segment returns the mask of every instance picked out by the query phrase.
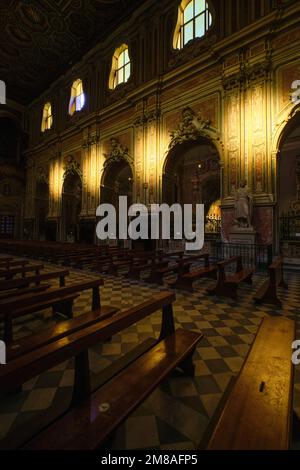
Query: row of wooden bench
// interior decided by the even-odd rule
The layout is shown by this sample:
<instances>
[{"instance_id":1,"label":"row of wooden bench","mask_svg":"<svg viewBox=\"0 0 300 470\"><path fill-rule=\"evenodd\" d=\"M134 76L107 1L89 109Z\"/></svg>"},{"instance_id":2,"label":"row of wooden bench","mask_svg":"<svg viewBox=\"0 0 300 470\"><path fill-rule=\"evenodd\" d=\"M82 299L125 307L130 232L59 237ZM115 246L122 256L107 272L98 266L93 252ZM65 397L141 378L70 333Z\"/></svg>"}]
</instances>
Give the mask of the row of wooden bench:
<instances>
[{"instance_id":1,"label":"row of wooden bench","mask_svg":"<svg viewBox=\"0 0 300 470\"><path fill-rule=\"evenodd\" d=\"M244 268L241 256L232 257L228 259L212 265L210 261L209 253L190 256L186 256L182 253L170 255L178 259L172 262L165 258L167 255L161 254L159 258L153 255L147 263L131 264L128 274L129 277L139 279L142 271L150 270L150 276L143 280L153 283L163 285L163 279L165 275L173 274L177 273L177 280L168 286L193 292L194 282L204 278L218 279L214 287L207 289L208 294L211 295L229 297L236 300L238 286L242 283L252 284L253 269ZM268 303L281 307L282 304L278 297L278 287L288 288L283 277L283 262L282 258L277 258L268 268L268 277L254 296L254 300L258 303ZM235 265L233 272L228 274L225 269L230 265ZM192 266L197 262L198 266L201 261L203 265L191 270Z\"/></svg>"},{"instance_id":2,"label":"row of wooden bench","mask_svg":"<svg viewBox=\"0 0 300 470\"><path fill-rule=\"evenodd\" d=\"M7 392L16 389L29 379L68 359L75 358L75 374L72 400L68 409L59 416L46 423L49 418L48 412L30 424L26 423L26 429L20 429L1 443L1 448L52 449L95 449L102 445L116 428L177 366L186 374L193 375L194 371L192 355L203 334L180 329L175 331L172 304L175 299L174 293L165 292L157 295L151 300L105 319L90 313L88 322L86 322L87 315L70 320L59 327L45 331L41 334L12 343L9 348L7 365L0 369L0 391ZM158 310L162 308L162 321L161 332L158 340L153 338L142 345L108 369L104 371L96 389L92 391L89 367L88 350ZM33 438L32 431L37 433Z\"/></svg>"},{"instance_id":3,"label":"row of wooden bench","mask_svg":"<svg viewBox=\"0 0 300 470\"><path fill-rule=\"evenodd\" d=\"M88 277L82 282L71 283L66 287L66 278L69 274L68 270L64 269L42 272L44 265L27 264L22 267L22 261L14 260L1 256L0 262L8 262L13 263L10 269L0 270L0 320L4 325L3 338L7 345L13 341L13 323L16 318L42 311L51 307L54 313L58 312L72 319L72 310L74 301L84 290L92 290L92 310L98 311L98 315L112 313L116 310L110 307L101 307L100 294L100 287L104 283L102 278ZM54 287L48 282L57 279L59 280L59 287ZM21 263L18 268L16 263Z\"/></svg>"},{"instance_id":4,"label":"row of wooden bench","mask_svg":"<svg viewBox=\"0 0 300 470\"><path fill-rule=\"evenodd\" d=\"M18 260L10 260L0 257L0 262L6 263L5 270L10 272L0 284L1 295L0 304L0 311L5 323L5 339L7 346L7 364L0 369L0 392L5 393L17 392L24 382L58 364L75 357L75 375L72 400L69 411L57 421L50 420L51 427L46 432L46 440L50 446L59 447L57 430L50 431L56 425L61 432L65 425L68 429L63 438L70 440L82 439L82 428L88 415L90 400L96 401L104 398L105 390L109 390L105 399L117 398L117 391L123 394L126 383L128 388L127 399L131 400L125 411L123 401L120 396L113 418L110 411L107 418L113 430L121 420L151 392L175 367L179 366L187 373L193 374L192 353L203 334L180 330L175 332L172 305L175 295L169 292L160 294L153 299L119 314L117 307L101 307L99 289L103 283L103 279L93 279L67 286L65 280L69 273L68 269L45 273L37 272L37 266L24 271L24 267L30 264L17 264ZM159 340L152 339L143 346L139 345L134 354L105 371L103 385L109 380L109 385L103 386L97 394L92 394L91 389L88 356L88 350L101 341L105 341L124 329L158 310L163 309L162 325ZM12 322L14 318L50 307L57 307L71 318L37 334L13 341ZM79 293L90 287L93 291L91 311L72 319L71 304ZM109 435L109 427L102 424L104 415L98 410L98 426L102 429L97 435L97 445ZM38 444L45 433L41 433L30 443L29 448L44 447L42 443ZM60 281L60 287L54 288L41 283L57 277ZM84 418L79 428L70 425L75 413L78 419ZM32 423L32 429L44 422L44 417ZM136 377L137 382L132 388L128 377ZM85 416L80 415L79 408L85 402ZM138 378L143 373L145 378L142 383ZM26 425L25 433L27 437L30 426ZM35 275L25 277L33 270ZM23 431L17 433L18 440ZM90 441L90 445L95 446L95 442ZM38 270L42 269L44 265L39 265ZM119 381L124 384L119 388ZM14 279L15 275L23 276ZM65 441L61 447L67 446ZM14 443L13 448L19 446ZM65 306L63 310L61 304Z\"/></svg>"},{"instance_id":5,"label":"row of wooden bench","mask_svg":"<svg viewBox=\"0 0 300 470\"><path fill-rule=\"evenodd\" d=\"M128 251L117 247L87 245L63 243L45 242L41 242L9 240L9 241L0 240L0 250L4 250L8 253L19 256L27 256L33 259L38 259L68 266L80 267L92 267L97 260L105 257L109 257L120 256Z\"/></svg>"},{"instance_id":6,"label":"row of wooden bench","mask_svg":"<svg viewBox=\"0 0 300 470\"><path fill-rule=\"evenodd\" d=\"M92 322L70 332L69 327L60 331L57 335L52 330L32 338L27 347L19 341L11 346L9 363L0 369L0 391L10 391L36 375L68 359L75 357L75 375L72 400L68 408L46 411L25 427L19 428L0 443L1 449L18 448L34 450L66 449L71 450L89 450L107 446L107 440L132 411L177 367L191 377L194 372L192 355L203 334L179 329L175 331L172 304L175 299L174 293L166 292L157 295L154 299L108 318ZM282 317L272 317L264 319L242 369L238 376L232 379L199 447L211 450L285 450L289 448L292 434L293 366L291 360L291 345L295 338L295 322ZM90 380L88 349L158 310L162 307L162 325L159 340L150 339L111 367L103 371L93 391Z\"/></svg>"},{"instance_id":7,"label":"row of wooden bench","mask_svg":"<svg viewBox=\"0 0 300 470\"><path fill-rule=\"evenodd\" d=\"M235 257L219 262L215 265L210 265L209 254L204 254L189 256L184 256L183 252L178 252L166 254L160 252L141 255L138 262L132 254L129 263L128 259L119 261L119 266L123 263L127 264L129 268L128 277L136 279L140 279L142 271L150 271L150 275L145 280L151 283L156 283L163 285L164 275L177 273L177 280L169 287L193 291L193 283L202 278L217 278L217 284L212 288L208 289L208 294L213 295L229 297L236 299L238 285L244 282L252 284L253 269L244 269L241 257ZM269 277L255 295L254 300L258 303L269 303L281 307L281 302L278 297L277 290L277 286L287 288L283 278L283 262L281 258L277 258L268 269ZM0 260L0 278L11 279L18 274L25 278L26 273L34 271L37 276L44 265L30 265L27 260L13 261L13 258L6 257L6 260ZM235 273L228 275L225 270L227 266L236 263ZM204 263L203 267L191 270L194 263L200 263L202 260ZM1 263L6 263L5 269L1 269ZM8 269L8 263L13 263Z\"/></svg>"},{"instance_id":8,"label":"row of wooden bench","mask_svg":"<svg viewBox=\"0 0 300 470\"><path fill-rule=\"evenodd\" d=\"M50 449L93 449L105 444L107 439L124 419L171 373L174 368L179 367L187 374L193 375L192 353L202 337L201 332L195 333L179 329L175 332L172 304L176 298L173 292L161 293L151 300L123 312L110 307L105 311L100 304L99 286L103 284L103 280L96 280L96 284L82 283L66 287L64 281L69 272L61 270L56 273L60 280L60 287L30 294L10 295L17 289L38 289L49 273L2 281L2 295L9 294L3 301L13 312L32 311L34 302L38 309L52 301L60 302L64 295L75 295L84 288L92 288L94 293L91 311L76 318L72 318L38 334L13 342L11 337L8 344L8 364L0 369L0 391L8 393L18 389L27 380L70 358L75 357L75 375L72 400L68 410L53 410L45 413L29 425L8 437L2 444L3 448ZM295 323L283 318L269 318L264 320L241 372L228 389L218 414L214 417L203 442L205 447L211 449L288 449L291 434L292 394L293 390L291 354L291 345L295 336ZM133 324L158 310L162 308L162 324L159 339L150 338L131 353L104 371L93 390L90 381L88 349L118 333ZM275 262L271 269L280 270L280 263ZM282 282L277 275L276 285ZM225 281L232 283L232 279L225 277ZM240 274L236 280L243 279ZM272 424L272 433L268 431ZM220 268L225 269L224 262Z\"/></svg>"}]
</instances>

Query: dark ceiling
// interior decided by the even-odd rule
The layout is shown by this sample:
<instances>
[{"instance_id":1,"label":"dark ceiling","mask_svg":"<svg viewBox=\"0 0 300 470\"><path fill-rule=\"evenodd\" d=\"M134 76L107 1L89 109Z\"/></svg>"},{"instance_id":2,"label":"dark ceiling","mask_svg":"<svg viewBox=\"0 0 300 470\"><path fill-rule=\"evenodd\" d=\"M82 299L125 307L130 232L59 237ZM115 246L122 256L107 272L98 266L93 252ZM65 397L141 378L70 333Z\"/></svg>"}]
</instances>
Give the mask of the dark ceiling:
<instances>
[{"instance_id":1,"label":"dark ceiling","mask_svg":"<svg viewBox=\"0 0 300 470\"><path fill-rule=\"evenodd\" d=\"M147 0L0 0L0 79L6 82L8 98L13 99L20 103L27 104L40 94L56 79L98 42L105 38L109 33L134 11L139 6Z\"/></svg>"}]
</instances>

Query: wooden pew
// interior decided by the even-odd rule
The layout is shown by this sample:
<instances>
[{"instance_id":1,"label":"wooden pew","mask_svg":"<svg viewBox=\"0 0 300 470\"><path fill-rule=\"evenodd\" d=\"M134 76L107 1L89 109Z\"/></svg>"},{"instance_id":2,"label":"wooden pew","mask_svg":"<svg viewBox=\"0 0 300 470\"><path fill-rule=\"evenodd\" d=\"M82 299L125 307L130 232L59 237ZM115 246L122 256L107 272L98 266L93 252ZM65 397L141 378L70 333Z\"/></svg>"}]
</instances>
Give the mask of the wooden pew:
<instances>
[{"instance_id":1,"label":"wooden pew","mask_svg":"<svg viewBox=\"0 0 300 470\"><path fill-rule=\"evenodd\" d=\"M134 257L134 261L131 265L128 272L128 277L134 279L139 280L143 271L151 270L156 268L154 267L164 267L168 265L168 260L163 261L163 253L160 251L151 252L142 252Z\"/></svg>"},{"instance_id":2,"label":"wooden pew","mask_svg":"<svg viewBox=\"0 0 300 470\"><path fill-rule=\"evenodd\" d=\"M16 260L14 259L10 261L1 261L0 259L0 269L6 269L6 270L10 269L14 267L18 267L19 266L24 267L24 266L29 264L29 260Z\"/></svg>"},{"instance_id":3,"label":"wooden pew","mask_svg":"<svg viewBox=\"0 0 300 470\"><path fill-rule=\"evenodd\" d=\"M150 271L151 272L155 271L160 268L164 268L169 265L167 260L163 261L160 261L159 258L154 258L153 260L149 262L145 262L138 264L132 264L128 273L129 278L138 280L141 279L141 276L144 271Z\"/></svg>"},{"instance_id":4,"label":"wooden pew","mask_svg":"<svg viewBox=\"0 0 300 470\"><path fill-rule=\"evenodd\" d=\"M25 278L26 273L34 271L36 275L39 275L41 270L44 268L44 264L33 264L26 266L22 267L18 267L6 270L7 269L3 270L0 269L0 278L11 279L12 279L17 275L21 274L23 278L24 276Z\"/></svg>"},{"instance_id":5,"label":"wooden pew","mask_svg":"<svg viewBox=\"0 0 300 470\"><path fill-rule=\"evenodd\" d=\"M51 272L42 273L38 275L21 278L10 280L0 281L0 291L7 291L13 289L19 289L31 286L31 284L40 285L41 282L46 281L53 279L59 278L59 283L61 287L65 286L65 279L69 274L69 270L61 269L63 270L59 270Z\"/></svg>"},{"instance_id":6,"label":"wooden pew","mask_svg":"<svg viewBox=\"0 0 300 470\"><path fill-rule=\"evenodd\" d=\"M56 365L75 356L75 375L73 396L71 408L25 445L25 449L64 448L90 449L98 448L126 417L178 366L187 374L194 374L192 356L198 342L202 339L202 334L183 330L174 331L172 303L175 298L174 294L167 292L159 294L149 301L120 313L102 322L80 330L69 336L9 361L5 367L0 369L0 390L7 390ZM100 388L91 394L88 360L88 349L153 313L160 308L164 311L160 338L151 348L140 354L128 364L117 371L104 382ZM90 409L94 410L91 417ZM108 404L106 408L100 405Z\"/></svg>"},{"instance_id":7,"label":"wooden pew","mask_svg":"<svg viewBox=\"0 0 300 470\"><path fill-rule=\"evenodd\" d=\"M97 272L104 273L108 271L110 263L112 262L112 258L111 255L105 255L98 257L91 262L90 267L91 270Z\"/></svg>"},{"instance_id":8,"label":"wooden pew","mask_svg":"<svg viewBox=\"0 0 300 470\"><path fill-rule=\"evenodd\" d=\"M88 254L82 255L73 260L72 265L74 268L81 269L91 266L97 256L97 254L95 253L90 253L92 254Z\"/></svg>"},{"instance_id":9,"label":"wooden pew","mask_svg":"<svg viewBox=\"0 0 300 470\"><path fill-rule=\"evenodd\" d=\"M153 265L151 268L151 272L149 277L144 280L151 283L156 283L163 286L164 280L164 276L171 273L178 274L178 276L182 276L188 273L192 265L202 257L202 255L198 255L183 257L184 252L179 252L179 254L169 254L167 258L174 257L179 259L175 260L170 264L167 262L161 266L158 264ZM175 283L172 284L172 288Z\"/></svg>"},{"instance_id":10,"label":"wooden pew","mask_svg":"<svg viewBox=\"0 0 300 470\"><path fill-rule=\"evenodd\" d=\"M82 314L79 316L59 323L38 333L23 337L11 343L7 348L7 360L9 361L26 354L39 348L61 339L74 333L82 329L93 325L111 317L119 311L119 309L115 307L105 306L101 306L101 308L97 310L93 310L87 313Z\"/></svg>"},{"instance_id":11,"label":"wooden pew","mask_svg":"<svg viewBox=\"0 0 300 470\"><path fill-rule=\"evenodd\" d=\"M214 288L207 289L207 293L210 295L213 295L229 297L235 300L237 297L237 289L240 283L244 282L252 285L252 278L254 271L253 269L244 269L241 256L237 256L221 262L217 262L218 272L218 277L216 285ZM231 264L236 264L236 273L234 274L227 275L225 271L226 266Z\"/></svg>"},{"instance_id":12,"label":"wooden pew","mask_svg":"<svg viewBox=\"0 0 300 470\"><path fill-rule=\"evenodd\" d=\"M131 364L98 391L94 392L81 406L72 408L69 412L25 446L25 450L52 449L74 449L87 450L98 449L127 417L150 395L160 383L170 375L175 368L181 368L185 372L184 362L191 357L197 345L201 338L201 334L186 330L180 329L161 341ZM107 412L101 410L103 406L108 407ZM89 411L94 410L93 417Z\"/></svg>"},{"instance_id":13,"label":"wooden pew","mask_svg":"<svg viewBox=\"0 0 300 470\"><path fill-rule=\"evenodd\" d=\"M123 257L116 259L118 260L111 260L108 267L108 274L112 275L113 276L117 276L119 272L119 270L129 270L131 265L133 264L133 259L131 256L125 257L121 256Z\"/></svg>"},{"instance_id":14,"label":"wooden pew","mask_svg":"<svg viewBox=\"0 0 300 470\"><path fill-rule=\"evenodd\" d=\"M3 262L9 262L14 260L14 258L9 256L0 256L0 260L1 264Z\"/></svg>"},{"instance_id":15,"label":"wooden pew","mask_svg":"<svg viewBox=\"0 0 300 470\"><path fill-rule=\"evenodd\" d=\"M125 270L129 272L131 268L131 266L145 256L144 252L137 252L133 250L126 250L122 249L111 255L111 260L109 264L107 272L111 275L118 276L119 270L123 271Z\"/></svg>"},{"instance_id":16,"label":"wooden pew","mask_svg":"<svg viewBox=\"0 0 300 470\"><path fill-rule=\"evenodd\" d=\"M10 290L8 291L4 291L4 293L0 294L0 301L6 299L19 296L19 295L34 294L41 292L43 292L51 287L51 285L49 284L43 284L36 286L32 287L28 287Z\"/></svg>"},{"instance_id":17,"label":"wooden pew","mask_svg":"<svg viewBox=\"0 0 300 470\"><path fill-rule=\"evenodd\" d=\"M216 421L216 425L210 436L206 436L207 444L202 443L202 447L213 450L288 450L290 445L293 404L293 365L291 360L292 350L291 345L295 338L295 322L283 317L268 317L263 320L251 349L241 371L228 395L225 405Z\"/></svg>"},{"instance_id":18,"label":"wooden pew","mask_svg":"<svg viewBox=\"0 0 300 470\"><path fill-rule=\"evenodd\" d=\"M281 308L282 307L282 303L278 297L277 287L282 287L288 290L288 286L284 280L283 271L283 262L282 258L279 258L270 265L268 269L269 277L263 284L255 295L254 299L256 303L266 303L275 305Z\"/></svg>"},{"instance_id":19,"label":"wooden pew","mask_svg":"<svg viewBox=\"0 0 300 470\"><path fill-rule=\"evenodd\" d=\"M33 296L31 294L5 299L0 301L0 315L2 315L4 320L4 341L9 345L13 340L13 319L22 316L41 311L51 307L54 312L59 312L70 318L72 315L72 310L73 302L79 295L83 291L92 289L92 310L97 310L101 308L99 287L104 284L103 279L94 279L70 285L66 287L49 289L45 292L39 293Z\"/></svg>"},{"instance_id":20,"label":"wooden pew","mask_svg":"<svg viewBox=\"0 0 300 470\"><path fill-rule=\"evenodd\" d=\"M218 269L216 265L211 265L210 263L209 254L203 254L198 256L197 260L203 259L204 263L204 266L200 268L187 273L181 272L180 271L176 282L171 286L177 289L183 289L188 291L193 292L193 282L202 278L211 278L216 279Z\"/></svg>"}]
</instances>

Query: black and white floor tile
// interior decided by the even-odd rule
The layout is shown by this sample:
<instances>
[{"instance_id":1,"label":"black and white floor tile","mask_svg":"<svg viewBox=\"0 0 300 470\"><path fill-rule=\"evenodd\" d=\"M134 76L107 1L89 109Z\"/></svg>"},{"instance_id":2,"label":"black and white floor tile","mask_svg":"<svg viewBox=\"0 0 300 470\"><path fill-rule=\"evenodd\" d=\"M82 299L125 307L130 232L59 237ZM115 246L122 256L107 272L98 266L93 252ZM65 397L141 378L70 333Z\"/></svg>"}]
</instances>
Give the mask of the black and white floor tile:
<instances>
[{"instance_id":1,"label":"black and white floor tile","mask_svg":"<svg viewBox=\"0 0 300 470\"><path fill-rule=\"evenodd\" d=\"M190 330L201 330L205 336L199 344L194 356L197 371L193 379L174 375L164 382L126 421L117 431L111 442L112 449L149 449L176 450L194 449L198 446L212 416L232 376L238 373L263 317L267 315L283 315L296 320L298 337L300 340L300 273L286 273L289 289L280 291L283 306L281 310L265 305L257 306L252 302L253 294L264 279L257 274L254 279L254 286L241 286L238 301L234 301L206 296L206 289L215 281L203 280L196 285L194 294L181 291L176 292L177 299L173 309L177 325ZM24 384L22 391L14 395L0 398L0 439L11 434L37 416L40 411L60 404L68 404L71 397L73 378L73 360L50 370ZM93 378L116 359L149 337L159 336L162 313L158 312L112 338L110 342L102 344L90 351L90 365ZM124 276L113 277L105 275L105 285L101 289L101 299L103 304L115 306L122 309L139 303L152 297L153 293L163 289L143 282L131 281ZM15 322L14 329L16 336L21 336L42 330L60 319L53 317L51 311L37 314L19 319ZM74 314L79 315L89 310L91 305L91 293L85 292L75 301ZM294 411L300 418L300 368L295 371ZM94 274L84 271L73 270L67 282L79 281ZM298 442L294 442L294 447L300 447ZM49 264L46 269L54 269Z\"/></svg>"}]
</instances>

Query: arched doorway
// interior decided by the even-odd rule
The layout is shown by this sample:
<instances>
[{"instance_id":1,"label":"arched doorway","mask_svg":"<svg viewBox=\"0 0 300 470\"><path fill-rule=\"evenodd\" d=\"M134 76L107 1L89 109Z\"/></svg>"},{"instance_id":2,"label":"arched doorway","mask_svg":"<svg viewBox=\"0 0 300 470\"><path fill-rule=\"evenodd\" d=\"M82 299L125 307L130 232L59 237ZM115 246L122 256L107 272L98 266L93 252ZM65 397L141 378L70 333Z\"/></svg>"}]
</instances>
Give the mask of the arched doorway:
<instances>
[{"instance_id":1,"label":"arched doorway","mask_svg":"<svg viewBox=\"0 0 300 470\"><path fill-rule=\"evenodd\" d=\"M119 196L127 196L127 204L129 208L133 202L133 172L129 163L123 158L119 158L111 161L108 160L105 166L101 182L100 197L101 204L106 203L112 204L116 208L117 222L117 234L119 230L118 224L119 216ZM124 241L122 241L122 245L124 245ZM111 242L113 245L114 241Z\"/></svg>"},{"instance_id":2,"label":"arched doorway","mask_svg":"<svg viewBox=\"0 0 300 470\"><path fill-rule=\"evenodd\" d=\"M132 196L133 174L131 167L128 162L124 159L120 159L120 160L109 163L105 167L101 184L101 203L109 203L113 205L118 211L118 200L119 196L127 196L128 200L128 206L132 205Z\"/></svg>"},{"instance_id":3,"label":"arched doorway","mask_svg":"<svg viewBox=\"0 0 300 470\"><path fill-rule=\"evenodd\" d=\"M77 172L71 171L66 173L64 180L62 192L62 220L61 235L62 241L65 241L73 243L79 241L79 217L82 206L82 182L80 177Z\"/></svg>"},{"instance_id":4,"label":"arched doorway","mask_svg":"<svg viewBox=\"0 0 300 470\"><path fill-rule=\"evenodd\" d=\"M204 204L206 220L206 228L207 236L215 238L220 235L221 217L221 212L220 208L221 200L221 179L219 155L215 146L208 139L200 137L196 142L188 142L176 145L169 153L166 160L163 173L162 198L163 202L171 205L175 203L184 204L193 204L194 209L196 204Z\"/></svg>"},{"instance_id":5,"label":"arched doorway","mask_svg":"<svg viewBox=\"0 0 300 470\"><path fill-rule=\"evenodd\" d=\"M298 112L287 125L283 133L280 143L278 163L278 208L280 243L280 248L285 258L289 258L293 262L300 263L300 112Z\"/></svg>"},{"instance_id":6,"label":"arched doorway","mask_svg":"<svg viewBox=\"0 0 300 470\"><path fill-rule=\"evenodd\" d=\"M49 207L49 184L45 181L38 181L36 185L35 211L36 229L36 235L39 240L47 240L47 218Z\"/></svg>"}]
</instances>

